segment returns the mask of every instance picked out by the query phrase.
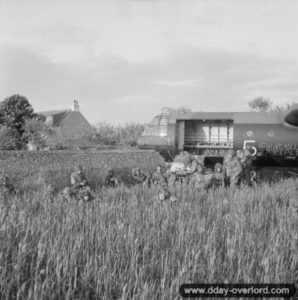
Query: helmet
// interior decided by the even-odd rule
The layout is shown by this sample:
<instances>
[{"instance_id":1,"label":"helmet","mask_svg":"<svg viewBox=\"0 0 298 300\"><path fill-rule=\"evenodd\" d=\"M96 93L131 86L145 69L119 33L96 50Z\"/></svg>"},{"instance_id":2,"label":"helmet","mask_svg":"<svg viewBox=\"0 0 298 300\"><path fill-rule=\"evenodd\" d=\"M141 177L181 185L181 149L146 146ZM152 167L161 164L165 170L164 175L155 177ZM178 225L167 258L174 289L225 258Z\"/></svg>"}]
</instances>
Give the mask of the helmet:
<instances>
[{"instance_id":1,"label":"helmet","mask_svg":"<svg viewBox=\"0 0 298 300\"><path fill-rule=\"evenodd\" d=\"M107 173L113 175L114 173L114 169L113 168L109 168L107 171Z\"/></svg>"},{"instance_id":2,"label":"helmet","mask_svg":"<svg viewBox=\"0 0 298 300\"><path fill-rule=\"evenodd\" d=\"M159 200L162 201L166 200L165 199L165 194L161 192L162 193L159 193L158 197L159 195Z\"/></svg>"},{"instance_id":3,"label":"helmet","mask_svg":"<svg viewBox=\"0 0 298 300\"><path fill-rule=\"evenodd\" d=\"M219 168L221 172L222 170L222 164L220 163L216 163L214 167L214 169L216 172Z\"/></svg>"}]
</instances>

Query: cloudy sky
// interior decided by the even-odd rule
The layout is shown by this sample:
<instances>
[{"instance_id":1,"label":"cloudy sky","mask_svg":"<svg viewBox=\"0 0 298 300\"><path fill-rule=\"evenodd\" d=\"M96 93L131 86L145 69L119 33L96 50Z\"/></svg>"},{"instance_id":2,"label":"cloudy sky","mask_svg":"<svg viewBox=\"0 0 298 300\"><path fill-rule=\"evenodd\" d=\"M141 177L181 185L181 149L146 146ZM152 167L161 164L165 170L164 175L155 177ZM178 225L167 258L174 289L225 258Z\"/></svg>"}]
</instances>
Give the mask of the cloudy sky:
<instances>
[{"instance_id":1,"label":"cloudy sky","mask_svg":"<svg viewBox=\"0 0 298 300\"><path fill-rule=\"evenodd\" d=\"M279 105L298 100L298 1L268 0L108 0L43 0L0 0L0 100L17 93L27 97L36 111L70 108L73 100L78 100L83 113L91 123L103 120L117 124L132 121L148 122L165 106L177 108L183 106L194 110L215 111L244 111L248 109L248 101L257 96L268 97Z\"/></svg>"}]
</instances>

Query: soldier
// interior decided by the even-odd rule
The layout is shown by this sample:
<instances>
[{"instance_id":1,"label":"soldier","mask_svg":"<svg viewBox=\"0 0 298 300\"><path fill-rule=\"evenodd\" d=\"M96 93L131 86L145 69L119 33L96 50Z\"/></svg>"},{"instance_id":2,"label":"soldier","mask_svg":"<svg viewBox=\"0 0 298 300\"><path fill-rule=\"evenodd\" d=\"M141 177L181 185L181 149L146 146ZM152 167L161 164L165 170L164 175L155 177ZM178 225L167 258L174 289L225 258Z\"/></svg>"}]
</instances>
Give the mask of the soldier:
<instances>
[{"instance_id":1,"label":"soldier","mask_svg":"<svg viewBox=\"0 0 298 300\"><path fill-rule=\"evenodd\" d=\"M214 167L214 170L211 181L212 182L212 186L217 187L225 186L224 185L224 177L222 164L218 163L216 163Z\"/></svg>"},{"instance_id":2,"label":"soldier","mask_svg":"<svg viewBox=\"0 0 298 300\"><path fill-rule=\"evenodd\" d=\"M78 200L89 201L93 199L95 197L90 187L87 182L86 178L80 165L79 164L76 168L75 173L74 171L71 175L71 183L70 194L71 198L75 197Z\"/></svg>"},{"instance_id":3,"label":"soldier","mask_svg":"<svg viewBox=\"0 0 298 300\"><path fill-rule=\"evenodd\" d=\"M79 164L76 168L76 169L71 175L71 183L72 187L76 189L84 186L87 185L87 181L84 174L81 166Z\"/></svg>"},{"instance_id":4,"label":"soldier","mask_svg":"<svg viewBox=\"0 0 298 300\"><path fill-rule=\"evenodd\" d=\"M114 187L118 185L119 184L119 180L118 179L115 175L115 170L113 168L109 168L107 172L107 174L104 180L104 185L108 187Z\"/></svg>"},{"instance_id":5,"label":"soldier","mask_svg":"<svg viewBox=\"0 0 298 300\"><path fill-rule=\"evenodd\" d=\"M190 180L190 184L194 186L195 188L196 189L201 191L205 189L207 186L206 187L206 182L204 174L204 169L205 169L202 163L197 163L196 166L196 170L195 172L191 174Z\"/></svg>"},{"instance_id":6,"label":"soldier","mask_svg":"<svg viewBox=\"0 0 298 300\"><path fill-rule=\"evenodd\" d=\"M132 175L137 185L138 184L143 186L143 187L147 186L147 188L150 184L150 176L149 174L145 174L143 171L138 168L134 168L132 171Z\"/></svg>"},{"instance_id":7,"label":"soldier","mask_svg":"<svg viewBox=\"0 0 298 300\"><path fill-rule=\"evenodd\" d=\"M231 149L227 154L224 160L224 176L229 180L228 184L232 187L234 187L240 184L241 179L242 167L239 159L236 155L236 151Z\"/></svg>"},{"instance_id":8,"label":"soldier","mask_svg":"<svg viewBox=\"0 0 298 300\"><path fill-rule=\"evenodd\" d=\"M252 162L251 154L250 153L248 149L243 149L245 150L238 150L237 152L237 156L239 159L242 166L242 170L241 179L242 182L249 185L250 187L253 183L251 181Z\"/></svg>"},{"instance_id":9,"label":"soldier","mask_svg":"<svg viewBox=\"0 0 298 300\"><path fill-rule=\"evenodd\" d=\"M157 168L156 172L152 175L151 181L152 183L156 188L157 194L156 198L160 201L168 200L170 197L170 193L167 185L167 181L166 178L162 172L162 167L160 164Z\"/></svg>"},{"instance_id":10,"label":"soldier","mask_svg":"<svg viewBox=\"0 0 298 300\"><path fill-rule=\"evenodd\" d=\"M69 202L73 200L73 193L71 189L72 188L67 187L63 189L62 194L62 198L64 201Z\"/></svg>"},{"instance_id":11,"label":"soldier","mask_svg":"<svg viewBox=\"0 0 298 300\"><path fill-rule=\"evenodd\" d=\"M186 187L192 175L197 171L198 165L200 163L198 160L198 156L194 155L190 156L187 151L186 153L189 155L184 154L186 158L185 161L185 170L179 170L177 171L172 173L169 179L169 188L173 191L176 181L180 179L182 182L182 186Z\"/></svg>"},{"instance_id":12,"label":"soldier","mask_svg":"<svg viewBox=\"0 0 298 300\"><path fill-rule=\"evenodd\" d=\"M44 195L50 199L53 200L55 195L56 191L52 184L50 184L44 187Z\"/></svg>"},{"instance_id":13,"label":"soldier","mask_svg":"<svg viewBox=\"0 0 298 300\"><path fill-rule=\"evenodd\" d=\"M257 187L258 181L257 176L257 172L255 170L251 170L250 175L250 182L253 187Z\"/></svg>"},{"instance_id":14,"label":"soldier","mask_svg":"<svg viewBox=\"0 0 298 300\"><path fill-rule=\"evenodd\" d=\"M77 194L77 200L81 201L86 202L93 200L95 197L95 195L89 186L82 186L84 187L80 188Z\"/></svg>"},{"instance_id":15,"label":"soldier","mask_svg":"<svg viewBox=\"0 0 298 300\"><path fill-rule=\"evenodd\" d=\"M166 178L162 172L162 166L160 165L159 164L155 173L153 173L151 180L154 185L163 185L161 186L167 185L167 183Z\"/></svg>"}]
</instances>

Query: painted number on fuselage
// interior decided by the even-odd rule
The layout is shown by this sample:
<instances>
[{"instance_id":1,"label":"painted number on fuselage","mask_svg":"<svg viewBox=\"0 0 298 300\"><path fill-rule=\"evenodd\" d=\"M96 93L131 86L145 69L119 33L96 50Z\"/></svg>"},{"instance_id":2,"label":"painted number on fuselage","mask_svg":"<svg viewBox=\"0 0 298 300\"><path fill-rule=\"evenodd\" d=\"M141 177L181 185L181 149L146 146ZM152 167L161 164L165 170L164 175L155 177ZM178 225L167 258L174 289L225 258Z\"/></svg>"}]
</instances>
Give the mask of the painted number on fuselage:
<instances>
[{"instance_id":1,"label":"painted number on fuselage","mask_svg":"<svg viewBox=\"0 0 298 300\"><path fill-rule=\"evenodd\" d=\"M255 140L244 140L243 149L250 149L248 150L252 149L254 151L252 155L253 156L255 156L257 154L257 150L256 147L253 146L249 144L251 144L255 143Z\"/></svg>"}]
</instances>

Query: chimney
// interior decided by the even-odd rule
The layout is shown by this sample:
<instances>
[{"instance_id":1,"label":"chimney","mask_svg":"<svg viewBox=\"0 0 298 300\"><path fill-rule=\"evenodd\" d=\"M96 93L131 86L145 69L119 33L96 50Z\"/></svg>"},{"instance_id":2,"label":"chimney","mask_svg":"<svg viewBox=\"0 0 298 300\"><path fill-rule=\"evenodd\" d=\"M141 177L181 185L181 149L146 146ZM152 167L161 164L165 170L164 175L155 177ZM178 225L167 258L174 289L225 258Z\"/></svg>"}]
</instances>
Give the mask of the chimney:
<instances>
[{"instance_id":1,"label":"chimney","mask_svg":"<svg viewBox=\"0 0 298 300\"><path fill-rule=\"evenodd\" d=\"M78 101L76 100L73 101L72 111L79 111L79 108Z\"/></svg>"}]
</instances>

